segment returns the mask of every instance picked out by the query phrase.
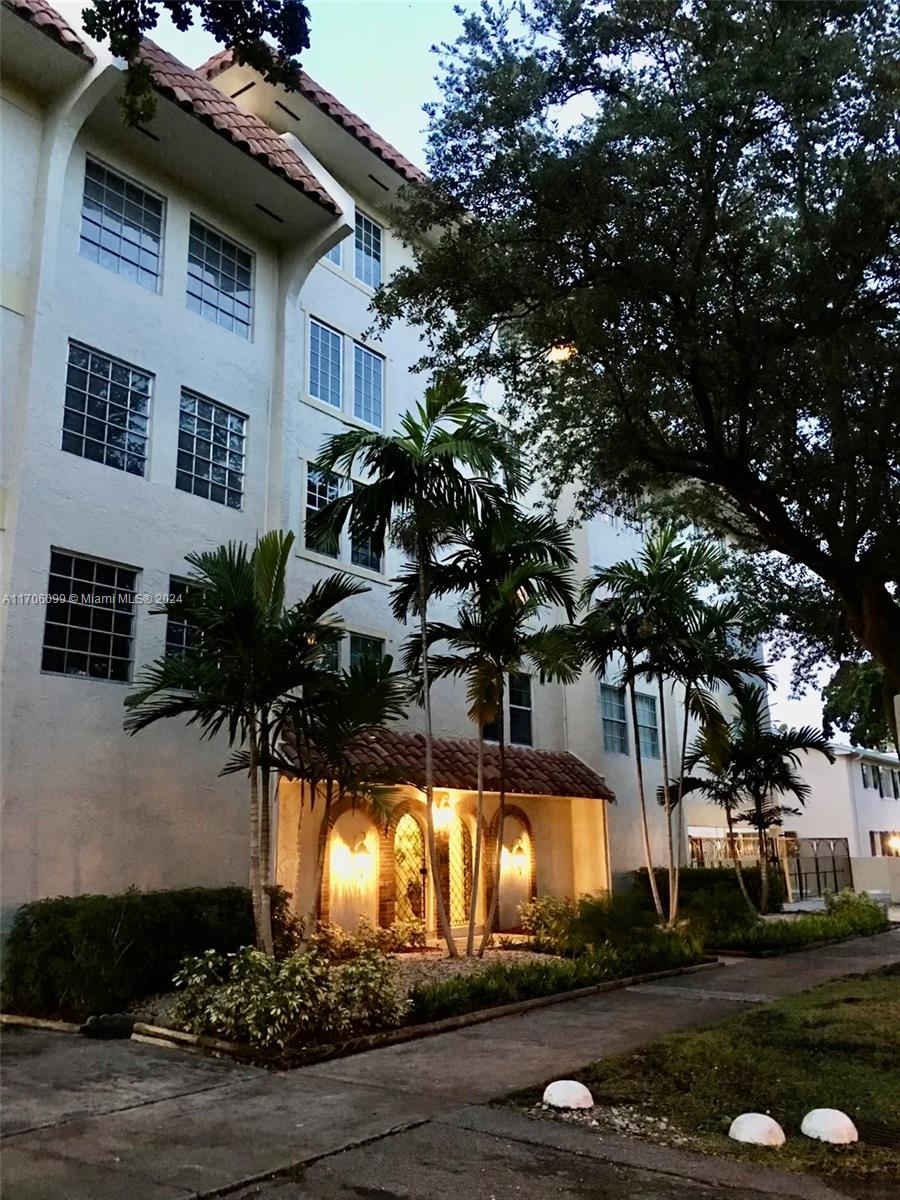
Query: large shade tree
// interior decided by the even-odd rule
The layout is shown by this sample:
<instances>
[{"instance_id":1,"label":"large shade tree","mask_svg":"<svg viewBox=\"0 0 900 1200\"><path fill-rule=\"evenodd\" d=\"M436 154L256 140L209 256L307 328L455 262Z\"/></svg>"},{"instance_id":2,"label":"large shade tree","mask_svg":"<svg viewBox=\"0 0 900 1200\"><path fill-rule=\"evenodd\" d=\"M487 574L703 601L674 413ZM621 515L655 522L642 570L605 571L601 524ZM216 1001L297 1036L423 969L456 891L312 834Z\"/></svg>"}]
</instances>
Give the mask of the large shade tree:
<instances>
[{"instance_id":1,"label":"large shade tree","mask_svg":"<svg viewBox=\"0 0 900 1200\"><path fill-rule=\"evenodd\" d=\"M624 506L650 491L751 548L773 550L811 575L830 599L847 633L881 662L895 691L900 690L900 464L898 104L900 100L900 11L892 0L796 4L767 0L608 0L530 0L515 6L489 2L465 18L462 36L443 53L441 98L430 113L430 183L411 194L401 218L417 262L397 273L376 302L385 321L403 315L428 331L432 364L465 351L469 370L500 377L558 485L575 480L585 506Z\"/></svg>"}]
</instances>

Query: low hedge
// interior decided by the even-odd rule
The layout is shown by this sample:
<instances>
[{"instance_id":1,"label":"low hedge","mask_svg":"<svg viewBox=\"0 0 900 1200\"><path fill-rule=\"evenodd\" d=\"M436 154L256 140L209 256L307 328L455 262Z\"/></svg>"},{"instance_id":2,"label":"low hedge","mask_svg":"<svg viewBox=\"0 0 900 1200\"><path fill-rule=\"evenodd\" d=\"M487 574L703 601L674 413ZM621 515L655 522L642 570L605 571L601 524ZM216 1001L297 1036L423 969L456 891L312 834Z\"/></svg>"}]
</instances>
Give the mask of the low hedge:
<instances>
[{"instance_id":1,"label":"low hedge","mask_svg":"<svg viewBox=\"0 0 900 1200\"><path fill-rule=\"evenodd\" d=\"M409 1023L418 1024L467 1013L480 1009L574 990L607 981L647 972L658 971L696 964L702 960L702 951L697 940L678 934L659 931L635 941L630 948L611 948L574 958L537 960L520 963L494 962L473 974L456 976L416 986L410 993Z\"/></svg>"},{"instance_id":2,"label":"low hedge","mask_svg":"<svg viewBox=\"0 0 900 1200\"><path fill-rule=\"evenodd\" d=\"M130 1003L172 988L172 980L184 957L209 951L232 952L255 941L250 889L233 886L140 892L132 889L122 894L48 898L24 905L16 915L5 946L1 1003L4 1010L28 1015L80 1021L93 1014L123 1011ZM273 888L273 924L281 940L291 941L286 892Z\"/></svg>"},{"instance_id":3,"label":"low hedge","mask_svg":"<svg viewBox=\"0 0 900 1200\"><path fill-rule=\"evenodd\" d=\"M688 916L693 908L705 906L706 898L714 894L719 905L748 911L736 873L732 866L718 867L683 867L679 872L679 905L683 915ZM773 867L769 869L769 912L780 912L786 897L784 877L780 869ZM761 893L760 871L758 866L744 866L742 871L749 895L754 904L758 909ZM647 868L640 868L633 876L637 889L645 896L648 903L652 902ZM664 908L668 906L668 871L657 867L655 873L657 885Z\"/></svg>"},{"instance_id":4,"label":"low hedge","mask_svg":"<svg viewBox=\"0 0 900 1200\"><path fill-rule=\"evenodd\" d=\"M826 912L799 914L794 918L755 922L719 936L715 939L715 949L725 952L729 950L758 954L799 950L850 937L871 935L888 930L890 923L884 909L864 893L855 893L848 890L826 897Z\"/></svg>"}]
</instances>

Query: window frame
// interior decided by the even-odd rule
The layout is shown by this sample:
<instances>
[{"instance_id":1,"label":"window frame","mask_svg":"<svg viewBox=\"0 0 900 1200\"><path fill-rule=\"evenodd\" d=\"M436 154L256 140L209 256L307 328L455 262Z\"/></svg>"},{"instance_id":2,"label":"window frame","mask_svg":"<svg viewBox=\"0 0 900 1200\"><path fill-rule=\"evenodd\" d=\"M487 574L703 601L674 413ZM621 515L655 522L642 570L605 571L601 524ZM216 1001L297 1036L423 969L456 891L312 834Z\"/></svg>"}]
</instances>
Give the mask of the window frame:
<instances>
[{"instance_id":1,"label":"window frame","mask_svg":"<svg viewBox=\"0 0 900 1200\"><path fill-rule=\"evenodd\" d=\"M307 355L306 388L307 395L317 404L323 406L325 410L337 414L344 414L345 365L344 361L346 334L316 316L309 314L306 344ZM337 362L338 373L337 380L337 404L313 392L313 326L316 326L327 334L336 338L338 347ZM322 374L320 366L318 374Z\"/></svg>"},{"instance_id":2,"label":"window frame","mask_svg":"<svg viewBox=\"0 0 900 1200\"><path fill-rule=\"evenodd\" d=\"M384 428L385 417L386 369L386 355L373 350L361 342L354 340L353 345L352 394L352 414L355 420L370 428L380 430ZM365 376L365 359L377 362L380 368L378 405L380 409L378 421L373 421L359 412L361 377Z\"/></svg>"},{"instance_id":3,"label":"window frame","mask_svg":"<svg viewBox=\"0 0 900 1200\"><path fill-rule=\"evenodd\" d=\"M511 672L508 677L506 691L508 699L508 733L510 745L518 745L530 747L534 746L534 695L532 685L532 677L524 672ZM513 736L513 712L527 714L527 724L528 736L527 740ZM513 701L513 695L514 679L517 686L523 681L527 681L527 705Z\"/></svg>"},{"instance_id":4,"label":"window frame","mask_svg":"<svg viewBox=\"0 0 900 1200\"><path fill-rule=\"evenodd\" d=\"M243 512L246 497L247 451L249 417L245 414L186 386L182 386L179 395L179 413L175 471L175 486L177 490L217 504L231 512ZM241 463L239 469L224 464L226 476L235 470L240 476L240 504L236 506L227 503L227 494L236 490L228 483L214 483L212 476L212 467L223 467L222 463L215 463L211 453L208 461L211 475L205 480L209 488L209 494L182 486L179 480L179 475L190 475L192 480L204 482L203 478L192 468L190 472L179 464L181 453L190 453L196 464L197 458L197 443L207 439L198 437L196 426L199 421L199 404L205 404L241 421ZM184 414L194 417L193 446L189 452L181 446L181 435L189 432L182 427L181 421ZM193 399L198 408L191 414L185 414L183 404L186 397ZM217 500L211 493L213 486L225 488L226 499ZM210 453L215 443L213 436L215 421L212 415L210 422ZM232 452L229 437L225 444L226 455ZM234 432L226 423L226 431L229 435Z\"/></svg>"},{"instance_id":5,"label":"window frame","mask_svg":"<svg viewBox=\"0 0 900 1200\"><path fill-rule=\"evenodd\" d=\"M374 634L369 634L347 629L346 636L341 643L341 646L346 645L347 649L346 659L347 663L346 669L350 669L355 665L354 658L354 640L376 644L379 648L378 662L383 661L386 653L387 639Z\"/></svg>"},{"instance_id":6,"label":"window frame","mask_svg":"<svg viewBox=\"0 0 900 1200\"><path fill-rule=\"evenodd\" d=\"M167 200L165 196L155 191L125 172L92 154L85 154L79 219L79 256L104 268L130 282L136 283L146 291L157 295L161 293L163 277L167 212ZM160 204L159 221L158 249L154 252L137 243L138 252L152 253L157 260L155 273L137 262L135 278L120 270L118 264L125 261L117 250L117 263L115 267L101 260L101 251L105 249L109 253L114 253L107 247L103 247L101 241L93 242L85 238L84 223L97 225L102 233L104 229L102 222L91 220L85 216L90 164L123 181L123 213L125 203L138 204L135 200L128 198L126 189L131 186ZM153 288L140 280L141 271L155 275ZM84 251L85 241L89 245L96 245L98 252L96 257ZM147 232L141 227L140 232L143 236ZM122 234L118 234L121 249ZM103 188L106 192L106 183L104 179ZM141 209L145 208L142 200Z\"/></svg>"},{"instance_id":7,"label":"window frame","mask_svg":"<svg viewBox=\"0 0 900 1200\"><path fill-rule=\"evenodd\" d=\"M41 674L129 685L132 681L135 659L137 606L135 598L139 591L141 568L51 545L48 575L48 595L65 595L65 600L49 601L45 611L41 643ZM130 608L121 608L116 604L87 604L70 600L79 587L82 595L98 596L104 592L116 595L127 593L131 596ZM107 674L94 674L89 671L68 671L65 666L69 654L83 656L88 666L92 658L107 660ZM65 630L64 646L47 645L48 632L50 628ZM103 653L91 650L92 637L94 633L109 640L109 651ZM70 617L75 607L89 610L88 625L75 624ZM86 634L85 649L68 646L72 630ZM63 654L63 669L45 665L47 652ZM76 561L91 564L93 569L90 579L76 574ZM121 679L110 674L113 661L126 663L125 675ZM110 613L109 625L94 628L95 612ZM127 641L128 655L112 654L115 639ZM114 584L98 579L98 567L115 573ZM119 571L132 575L131 586L120 586ZM72 560L67 574L60 568L59 557ZM65 610L65 620L54 620L56 604ZM116 628L116 618L127 619L127 633Z\"/></svg>"},{"instance_id":8,"label":"window frame","mask_svg":"<svg viewBox=\"0 0 900 1200\"><path fill-rule=\"evenodd\" d=\"M150 462L152 412L155 377L153 373L108 353L71 338L67 342L66 372L64 390L63 417L60 439L60 450L79 458L118 470L134 478L147 479ZM92 355L105 360L109 363L107 395L92 393L90 389ZM107 440L109 431L119 429L125 433L127 442L133 437L143 439L143 449L141 453L130 449L111 446ZM103 423L105 433L103 442L87 435L88 421ZM126 423L122 426L114 425L110 419L111 405L125 413ZM148 382L145 394L132 388L131 374L141 375ZM88 441L103 448L102 458L94 458L83 452ZM92 400L103 401L106 415L102 418L88 411ZM132 411L131 402L132 396L145 396L145 412ZM114 401L111 394L114 387L125 388L128 394L124 404ZM79 366L72 361L72 350L83 352L88 356L87 366ZM116 366L129 373L129 381L127 385L112 378ZM84 410L70 404L70 391L84 395ZM127 465L129 458L142 459L141 473L129 470ZM73 380L72 371L82 371L85 375L84 389L80 388ZM66 445L67 436L81 439L82 449L76 450ZM144 433L129 428L133 417L144 421ZM118 452L124 458L121 466L109 460L108 455L110 451ZM67 424L67 420L73 422L82 421L81 432Z\"/></svg>"},{"instance_id":9,"label":"window frame","mask_svg":"<svg viewBox=\"0 0 900 1200\"><path fill-rule=\"evenodd\" d=\"M338 547L333 553L310 544L307 532L310 511L317 512L322 508L311 509L309 504L312 475L331 476L323 481L327 489L334 480L335 496L326 499L321 508L339 497L341 493L341 477L332 472L325 472L310 463L306 463L304 475L303 508L303 547L309 553L321 556L333 561L341 561L343 534L339 539Z\"/></svg>"},{"instance_id":10,"label":"window frame","mask_svg":"<svg viewBox=\"0 0 900 1200\"><path fill-rule=\"evenodd\" d=\"M600 713L604 752L620 754L627 756L631 753L628 725L627 710L625 699L625 689L605 682L600 682ZM604 709L604 698L614 698L617 705L621 705L622 717L609 715ZM621 745L611 745L613 739L606 725L609 725L621 726L621 738L617 732L616 737Z\"/></svg>"},{"instance_id":11,"label":"window frame","mask_svg":"<svg viewBox=\"0 0 900 1200\"><path fill-rule=\"evenodd\" d=\"M661 760L661 744L658 713L656 699L653 695L635 691L635 697L638 719L637 725L638 731L638 738L642 759L651 760ZM652 706L653 714L653 725L641 721L641 701ZM646 747L644 733L653 735L650 740L651 750Z\"/></svg>"},{"instance_id":12,"label":"window frame","mask_svg":"<svg viewBox=\"0 0 900 1200\"><path fill-rule=\"evenodd\" d=\"M174 657L184 655L191 647L188 641L188 636L191 630L197 630L197 626L192 624L188 621L179 621L173 618L170 614L166 612L166 622L164 648L166 656ZM173 596L177 593L188 590L192 586L197 587L186 578L170 574L168 586L169 595ZM174 625L184 631L184 639L179 648L173 649L171 645L170 631Z\"/></svg>"},{"instance_id":13,"label":"window frame","mask_svg":"<svg viewBox=\"0 0 900 1200\"><path fill-rule=\"evenodd\" d=\"M374 291L384 283L384 273L385 226L377 221L366 212L357 207L355 213L353 251L353 277L365 287ZM360 248L360 231L363 225L362 240L365 240L366 232L363 223L368 223L378 234L377 280L374 284L366 275L365 271L360 274L360 255L366 252Z\"/></svg>"},{"instance_id":14,"label":"window frame","mask_svg":"<svg viewBox=\"0 0 900 1200\"><path fill-rule=\"evenodd\" d=\"M227 332L233 333L251 344L254 339L255 313L256 257L251 249L220 229L198 216L192 211L189 216L185 300L186 309ZM231 298L233 311L229 314L216 302L206 300L203 294L204 286L214 287L217 294L223 297L229 295L218 285L208 284L206 280L197 280L201 290L198 297L191 290L192 274L191 243L196 237L194 229L195 225L204 231L203 248L211 247L206 235L210 234L224 245L216 253L221 257L226 243L232 252L229 256L234 263L235 271L239 269L249 270L249 300L246 323L241 319L239 330L234 310L237 304L234 293ZM231 317L231 326L207 314L204 309L208 303L219 314ZM246 256L249 261L249 269L238 260L238 253ZM201 269L208 272L213 269L206 258ZM200 304L199 309L191 304L192 298ZM236 273L233 277L235 283L240 282ZM220 266L220 278L223 273ZM246 333L242 330L246 324Z\"/></svg>"},{"instance_id":15,"label":"window frame","mask_svg":"<svg viewBox=\"0 0 900 1200\"><path fill-rule=\"evenodd\" d=\"M297 551L299 555L333 567L339 563L342 570L360 575L377 582L386 583L386 555L384 551L377 559L377 567L370 566L356 558L360 544L355 541L347 526L341 531L336 554L331 554L310 545L307 540L306 529L309 510L308 506L310 474L318 469L312 460L302 460L301 503L301 536L298 540ZM344 495L349 487L359 485L354 480L332 473L337 482L339 495Z\"/></svg>"}]
</instances>

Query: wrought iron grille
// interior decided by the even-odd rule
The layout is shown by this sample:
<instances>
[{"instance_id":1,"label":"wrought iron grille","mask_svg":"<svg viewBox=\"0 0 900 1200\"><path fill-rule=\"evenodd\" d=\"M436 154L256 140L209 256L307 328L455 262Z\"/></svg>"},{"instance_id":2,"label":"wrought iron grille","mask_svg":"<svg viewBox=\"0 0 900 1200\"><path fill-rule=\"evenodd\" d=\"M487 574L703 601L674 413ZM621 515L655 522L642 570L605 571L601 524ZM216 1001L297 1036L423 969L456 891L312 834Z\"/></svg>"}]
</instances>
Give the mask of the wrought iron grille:
<instances>
[{"instance_id":1,"label":"wrought iron grille","mask_svg":"<svg viewBox=\"0 0 900 1200\"><path fill-rule=\"evenodd\" d=\"M437 843L441 890L451 926L458 927L467 923L472 894L472 844L469 829L458 817L448 828L439 834Z\"/></svg>"},{"instance_id":2,"label":"wrought iron grille","mask_svg":"<svg viewBox=\"0 0 900 1200\"><path fill-rule=\"evenodd\" d=\"M395 869L395 914L397 920L425 920L425 848L422 830L413 816L407 813L402 816L397 825L394 841Z\"/></svg>"}]
</instances>

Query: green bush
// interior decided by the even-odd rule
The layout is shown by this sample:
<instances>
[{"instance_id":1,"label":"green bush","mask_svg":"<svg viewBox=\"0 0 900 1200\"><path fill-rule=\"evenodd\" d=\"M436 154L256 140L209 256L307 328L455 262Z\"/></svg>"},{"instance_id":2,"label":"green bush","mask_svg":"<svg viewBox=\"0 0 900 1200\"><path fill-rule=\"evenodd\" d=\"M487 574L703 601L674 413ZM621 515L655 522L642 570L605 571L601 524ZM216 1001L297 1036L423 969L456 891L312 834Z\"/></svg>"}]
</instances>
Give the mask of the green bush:
<instances>
[{"instance_id":1,"label":"green bush","mask_svg":"<svg viewBox=\"0 0 900 1200\"><path fill-rule=\"evenodd\" d=\"M7 1011L39 1016L81 1020L92 1014L121 1011L132 1002L171 988L173 977L183 958L210 949L225 953L254 942L254 928L249 889L239 887L141 891L132 889L122 894L48 898L25 905L17 912L5 946L2 1006ZM289 913L287 893L280 889L272 889L273 923L277 952L290 953L297 932Z\"/></svg>"},{"instance_id":2,"label":"green bush","mask_svg":"<svg viewBox=\"0 0 900 1200\"><path fill-rule=\"evenodd\" d=\"M686 966L700 961L702 953L698 940L681 934L651 930L628 947L610 948L561 960L550 958L519 963L492 963L476 973L418 985L412 991L410 1020L414 1023L428 1022L485 1008L563 992L631 975Z\"/></svg>"},{"instance_id":3,"label":"green bush","mask_svg":"<svg viewBox=\"0 0 900 1200\"><path fill-rule=\"evenodd\" d=\"M826 913L801 914L793 918L768 921L759 920L750 925L724 932L715 939L715 948L721 950L741 950L753 952L798 950L837 939L879 933L890 927L885 910L867 895L848 890L826 896Z\"/></svg>"},{"instance_id":4,"label":"green bush","mask_svg":"<svg viewBox=\"0 0 900 1200\"><path fill-rule=\"evenodd\" d=\"M564 956L580 955L604 947L628 947L656 926L655 914L646 906L638 893L632 891L614 895L583 896L576 902L552 896L543 896L519 907L520 920L524 931L530 935L530 945L532 949Z\"/></svg>"},{"instance_id":5,"label":"green bush","mask_svg":"<svg viewBox=\"0 0 900 1200\"><path fill-rule=\"evenodd\" d=\"M213 951L185 961L175 980L180 990L172 1016L193 1033L212 1035L266 1049L294 1050L400 1024L408 1006L398 987L396 967L388 957L374 949L365 949L343 966L332 967L321 953L312 951L277 961L248 946L233 954L223 954Z\"/></svg>"},{"instance_id":6,"label":"green bush","mask_svg":"<svg viewBox=\"0 0 900 1200\"><path fill-rule=\"evenodd\" d=\"M561 954L572 953L571 934L578 908L572 900L551 895L537 896L533 901L519 905L518 909L522 930L529 935L532 949Z\"/></svg>"},{"instance_id":7,"label":"green bush","mask_svg":"<svg viewBox=\"0 0 900 1200\"><path fill-rule=\"evenodd\" d=\"M679 871L679 907L682 916L689 916L695 903L705 906L704 895L715 893L720 904L727 904L736 911L740 908L747 909L734 868L730 865L716 868L688 867ZM770 868L769 873L769 912L780 912L786 896L783 873L777 868ZM761 893L760 872L757 866L743 867L743 874L753 904L758 908ZM644 897L647 904L652 905L648 871L642 868L633 875L637 889ZM668 872L658 867L655 872L658 889L665 909L668 905Z\"/></svg>"},{"instance_id":8,"label":"green bush","mask_svg":"<svg viewBox=\"0 0 900 1200\"><path fill-rule=\"evenodd\" d=\"M389 927L373 927L367 919L361 917L355 935L339 926L324 922L318 924L306 943L307 949L318 953L331 962L337 963L351 960L364 951L373 949L389 954L424 949L426 945L426 932L424 922L418 920L396 921Z\"/></svg>"}]
</instances>

